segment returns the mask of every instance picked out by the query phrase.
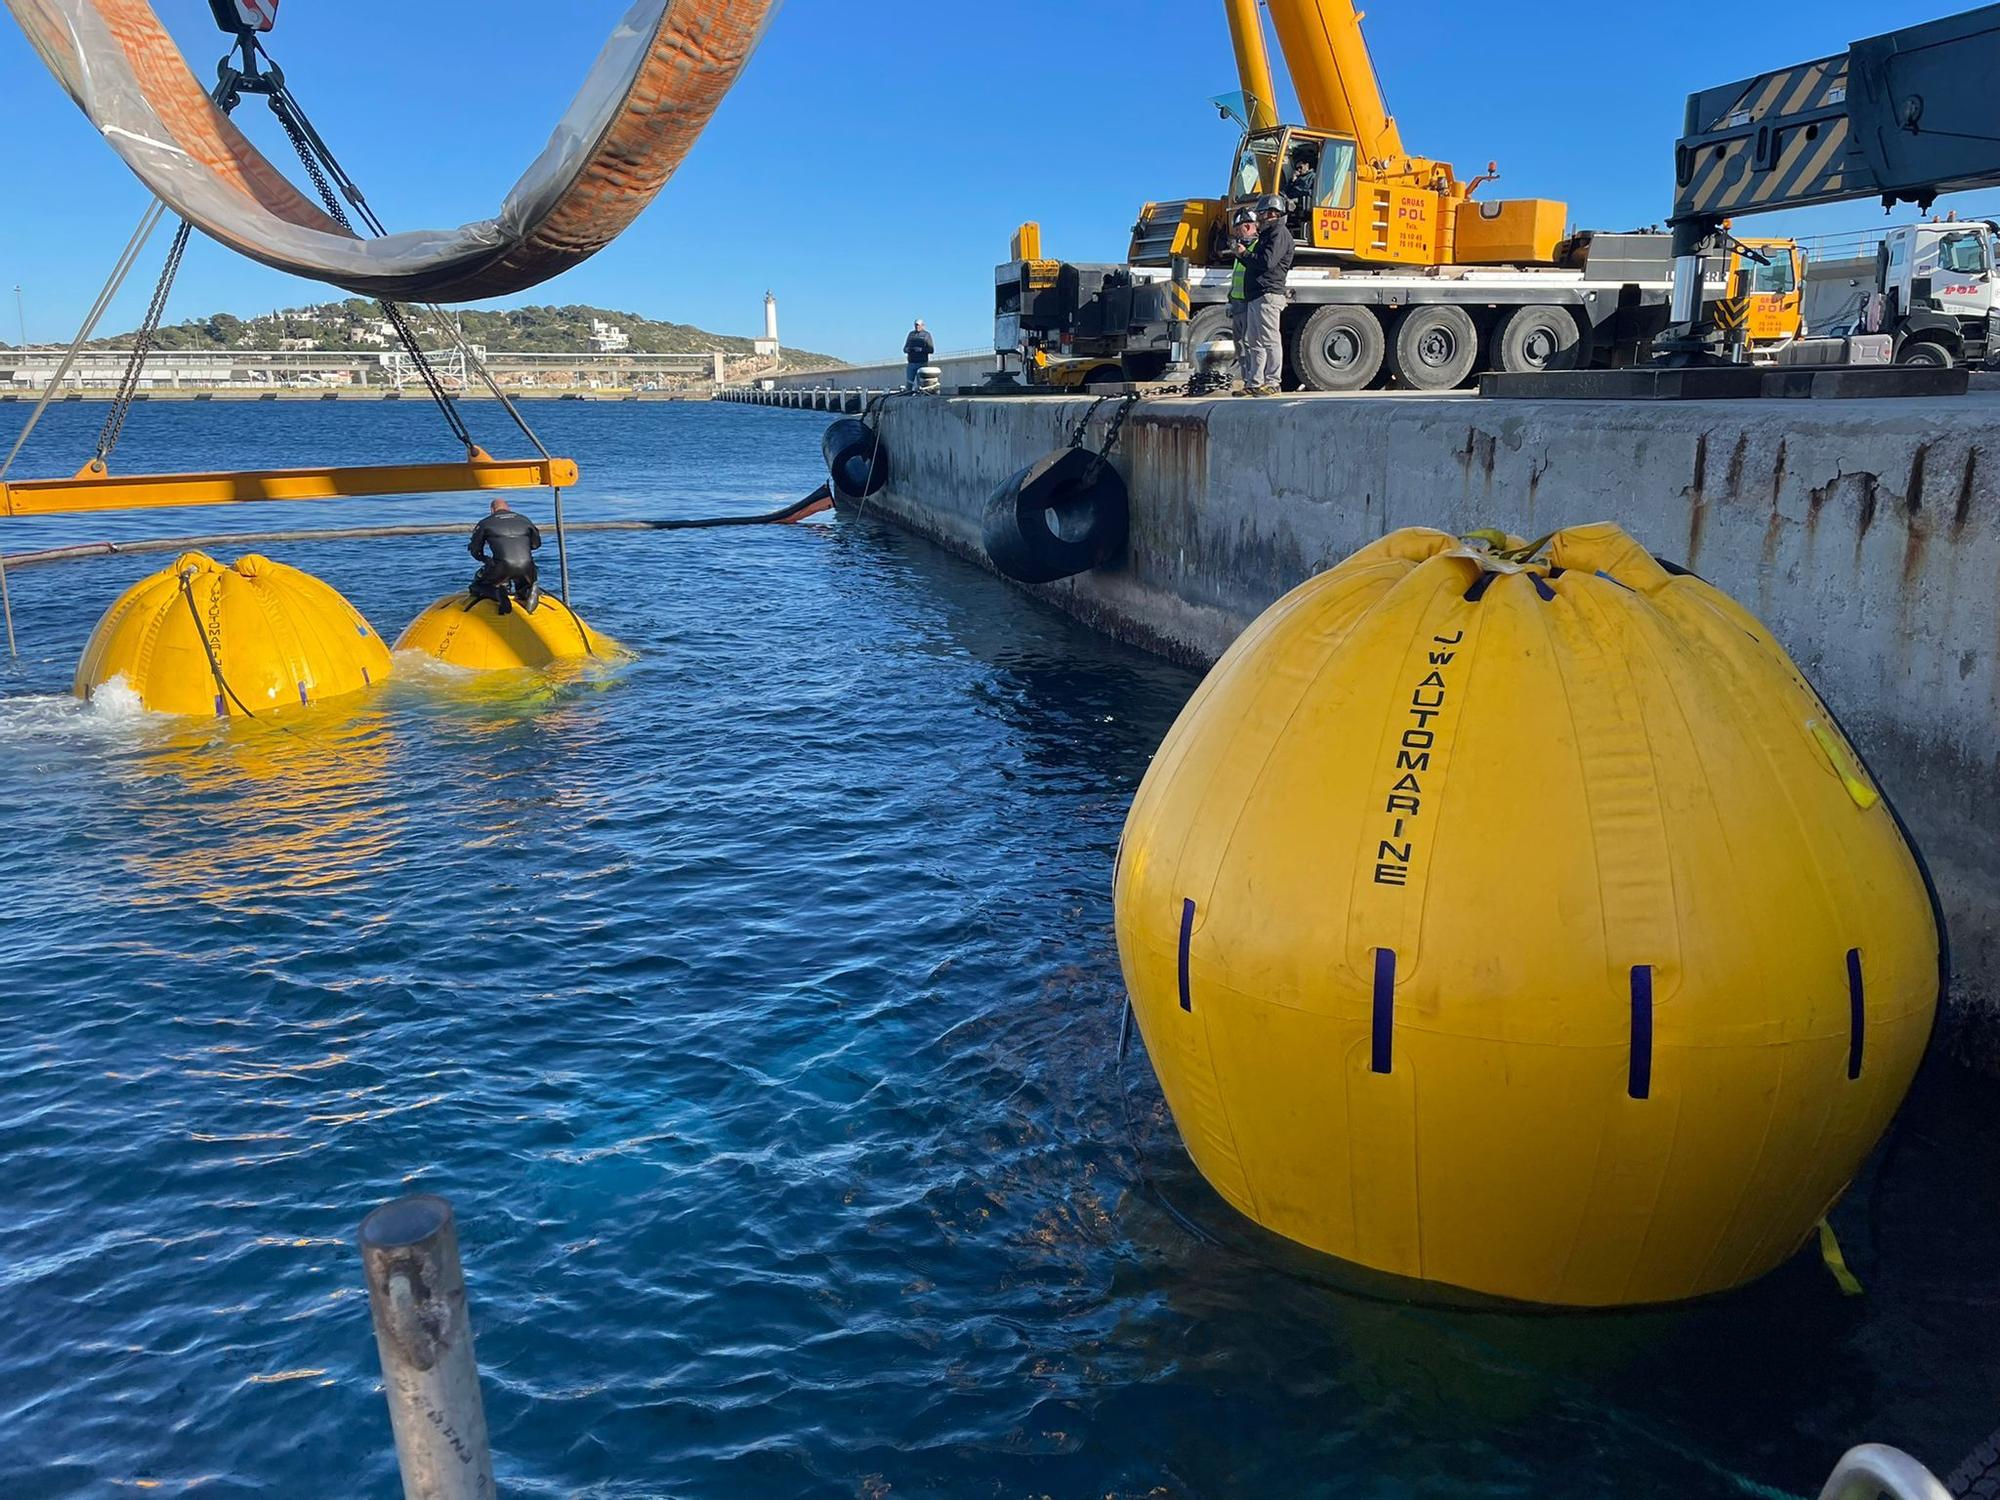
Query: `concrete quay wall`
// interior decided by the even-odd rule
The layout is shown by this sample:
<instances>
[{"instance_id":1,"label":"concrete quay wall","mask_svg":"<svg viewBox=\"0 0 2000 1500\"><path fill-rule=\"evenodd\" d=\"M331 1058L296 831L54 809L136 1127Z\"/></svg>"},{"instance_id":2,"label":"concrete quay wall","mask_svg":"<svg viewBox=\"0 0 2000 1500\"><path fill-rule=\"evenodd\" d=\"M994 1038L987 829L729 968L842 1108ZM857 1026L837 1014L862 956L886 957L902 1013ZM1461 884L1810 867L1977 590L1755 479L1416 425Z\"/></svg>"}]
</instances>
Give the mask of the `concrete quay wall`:
<instances>
[{"instance_id":1,"label":"concrete quay wall","mask_svg":"<svg viewBox=\"0 0 2000 1500\"><path fill-rule=\"evenodd\" d=\"M1197 665L1212 661L1273 599L1390 529L1419 524L1460 532L1494 526L1530 538L1568 524L1613 519L1658 554L1694 569L1759 613L1806 672L1865 753L1924 848L1946 907L1957 979L1947 1025L1952 1051L1995 1070L2000 1063L2000 567L2000 395L1976 394L1951 399L1657 403L1511 402L1471 398L1343 397L1144 401L1131 412L1115 458L1133 495L1129 550L1120 565L1030 591L1108 634ZM983 564L979 513L998 481L1063 442L1091 403L1071 398L924 398L888 403L881 418L895 478L866 505ZM1096 447L1112 412L1107 405L1090 430Z\"/></svg>"}]
</instances>

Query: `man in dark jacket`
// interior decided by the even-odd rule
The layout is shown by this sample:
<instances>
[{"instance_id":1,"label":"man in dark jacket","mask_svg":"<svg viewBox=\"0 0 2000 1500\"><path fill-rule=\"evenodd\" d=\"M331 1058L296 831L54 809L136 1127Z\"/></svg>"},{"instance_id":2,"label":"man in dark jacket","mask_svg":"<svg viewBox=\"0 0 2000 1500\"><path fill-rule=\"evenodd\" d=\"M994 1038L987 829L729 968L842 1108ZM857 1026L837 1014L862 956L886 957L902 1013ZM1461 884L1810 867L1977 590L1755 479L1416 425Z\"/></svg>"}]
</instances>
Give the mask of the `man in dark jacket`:
<instances>
[{"instance_id":1,"label":"man in dark jacket","mask_svg":"<svg viewBox=\"0 0 2000 1500\"><path fill-rule=\"evenodd\" d=\"M540 531L524 516L511 510L504 498L492 500L489 514L475 526L467 550L483 564L468 589L473 599L493 599L499 615L511 613L510 591L531 614L539 601L538 570L532 554L543 543Z\"/></svg>"},{"instance_id":2,"label":"man in dark jacket","mask_svg":"<svg viewBox=\"0 0 2000 1500\"><path fill-rule=\"evenodd\" d=\"M1249 303L1244 370L1245 389L1241 394L1259 396L1278 394L1282 375L1281 320L1288 297L1288 276L1295 259L1295 241L1285 221L1285 200L1270 194L1258 202L1258 237L1244 262L1246 289Z\"/></svg>"},{"instance_id":3,"label":"man in dark jacket","mask_svg":"<svg viewBox=\"0 0 2000 1500\"><path fill-rule=\"evenodd\" d=\"M934 343L922 319L917 319L905 342L904 349L907 364L906 373L906 390L916 390L921 369L930 362L934 354Z\"/></svg>"}]
</instances>

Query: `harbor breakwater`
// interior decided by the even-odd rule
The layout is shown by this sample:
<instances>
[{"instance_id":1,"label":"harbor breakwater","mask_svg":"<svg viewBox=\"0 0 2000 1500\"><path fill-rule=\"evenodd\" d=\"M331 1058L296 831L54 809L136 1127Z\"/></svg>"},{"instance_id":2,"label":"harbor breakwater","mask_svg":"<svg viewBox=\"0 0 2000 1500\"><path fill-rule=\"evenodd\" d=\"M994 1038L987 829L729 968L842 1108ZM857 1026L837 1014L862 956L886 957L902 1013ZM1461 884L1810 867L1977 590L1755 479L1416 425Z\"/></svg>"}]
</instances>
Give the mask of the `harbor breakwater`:
<instances>
[{"instance_id":1,"label":"harbor breakwater","mask_svg":"<svg viewBox=\"0 0 2000 1500\"><path fill-rule=\"evenodd\" d=\"M1612 519L1661 556L1695 570L1760 614L1813 682L1866 756L1927 854L1947 916L1956 972L1944 1039L1953 1054L1996 1072L2000 1065L2000 614L2000 440L2000 394L1938 399L1655 403L1547 402L1401 397L1142 401L1128 416L1114 456L1133 497L1129 546L1117 565L1030 591L1112 636L1197 666L1211 662L1272 600L1390 529L1496 527L1530 538L1569 524ZM981 508L1001 479L1066 441L1093 403L1081 398L903 398L885 403L881 429L894 462L890 488L849 510L887 516L988 567L980 539ZM1101 406L1086 441L1101 446L1114 409Z\"/></svg>"}]
</instances>

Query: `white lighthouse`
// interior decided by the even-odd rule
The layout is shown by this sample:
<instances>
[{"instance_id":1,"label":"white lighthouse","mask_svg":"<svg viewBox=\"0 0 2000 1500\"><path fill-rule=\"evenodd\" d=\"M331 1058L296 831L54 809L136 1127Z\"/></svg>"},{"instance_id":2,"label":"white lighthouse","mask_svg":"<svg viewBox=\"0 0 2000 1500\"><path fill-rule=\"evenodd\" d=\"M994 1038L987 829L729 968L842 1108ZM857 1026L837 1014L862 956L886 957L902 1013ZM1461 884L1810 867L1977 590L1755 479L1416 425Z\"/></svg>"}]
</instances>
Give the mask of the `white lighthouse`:
<instances>
[{"instance_id":1,"label":"white lighthouse","mask_svg":"<svg viewBox=\"0 0 2000 1500\"><path fill-rule=\"evenodd\" d=\"M778 324L777 302L774 294L768 290L764 299L764 329L762 337L753 341L753 351L758 358L778 359L780 350Z\"/></svg>"}]
</instances>

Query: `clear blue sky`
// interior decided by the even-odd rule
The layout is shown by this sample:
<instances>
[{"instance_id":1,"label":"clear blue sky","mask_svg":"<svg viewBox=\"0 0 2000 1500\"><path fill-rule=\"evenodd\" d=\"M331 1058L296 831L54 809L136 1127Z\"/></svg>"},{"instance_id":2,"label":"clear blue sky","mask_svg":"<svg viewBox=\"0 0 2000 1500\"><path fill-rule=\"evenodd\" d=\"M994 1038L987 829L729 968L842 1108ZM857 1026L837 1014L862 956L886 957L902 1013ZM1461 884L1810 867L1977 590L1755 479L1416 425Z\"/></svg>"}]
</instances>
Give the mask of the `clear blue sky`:
<instances>
[{"instance_id":1,"label":"clear blue sky","mask_svg":"<svg viewBox=\"0 0 2000 1500\"><path fill-rule=\"evenodd\" d=\"M1204 101L1236 86L1220 0L787 0L761 50L686 165L636 227L590 263L512 302L588 302L732 333L756 332L766 287L778 293L785 343L861 359L896 350L912 316L925 316L945 350L991 342L991 272L1018 221L1039 219L1048 253L1075 259L1117 259L1142 201L1218 191L1235 136ZM1365 23L1386 93L1411 148L1475 171L1497 158L1504 178L1491 192L1566 198L1578 225L1621 228L1661 221L1669 208L1671 147L1689 90L1845 47L1850 40L1958 7L1831 0L1787 12L1788 26L1685 27L1665 5L1575 11L1459 0L1382 0ZM558 118L625 0L287 0L270 45L299 96L392 229L487 217ZM142 189L55 86L14 28L0 21L0 98L8 102L8 142L0 164L0 338L17 339L12 286L23 285L31 340L67 340L146 202ZM168 316L255 311L321 299L329 292L240 260L197 236ZM200 0L155 0L206 80L224 45ZM1880 209L1857 204L1755 222L1775 234L1878 225ZM122 330L138 321L158 262L148 260L105 326ZM273 159L291 159L259 100L238 112Z\"/></svg>"}]
</instances>

